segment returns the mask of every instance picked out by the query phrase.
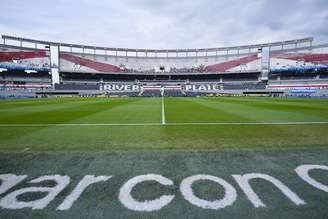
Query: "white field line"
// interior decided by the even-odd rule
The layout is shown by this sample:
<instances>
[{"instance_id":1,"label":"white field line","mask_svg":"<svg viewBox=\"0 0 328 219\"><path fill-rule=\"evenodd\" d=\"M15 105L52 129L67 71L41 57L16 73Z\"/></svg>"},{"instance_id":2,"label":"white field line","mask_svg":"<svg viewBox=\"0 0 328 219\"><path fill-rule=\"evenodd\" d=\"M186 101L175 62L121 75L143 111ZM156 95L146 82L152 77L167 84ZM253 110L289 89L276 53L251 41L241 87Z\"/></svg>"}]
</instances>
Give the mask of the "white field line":
<instances>
[{"instance_id":1,"label":"white field line","mask_svg":"<svg viewBox=\"0 0 328 219\"><path fill-rule=\"evenodd\" d=\"M164 94L162 97L162 124L164 127L166 123L165 120L165 107L164 98Z\"/></svg>"},{"instance_id":2,"label":"white field line","mask_svg":"<svg viewBox=\"0 0 328 219\"><path fill-rule=\"evenodd\" d=\"M194 122L186 123L188 122L174 123L165 123L166 126L218 126L225 125L229 126L230 125L236 126L245 125L309 125L324 124L328 124L328 121L324 121L320 122L208 122L210 123L202 122ZM0 127L63 127L86 126L84 127L93 126L160 126L164 125L161 123L70 123L57 123L59 124L51 123L47 123L43 124L0 124Z\"/></svg>"},{"instance_id":3,"label":"white field line","mask_svg":"<svg viewBox=\"0 0 328 219\"><path fill-rule=\"evenodd\" d=\"M159 123L56 123L47 123L43 124L0 124L0 127L45 127L49 126L60 127L65 127L84 126L88 127L89 126L160 126L163 124Z\"/></svg>"},{"instance_id":4,"label":"white field line","mask_svg":"<svg viewBox=\"0 0 328 219\"><path fill-rule=\"evenodd\" d=\"M320 122L315 121L313 122L189 122L183 123L185 122L173 123L167 123L167 125L175 126L200 125L305 125L324 124L328 124L328 121L324 121Z\"/></svg>"}]
</instances>

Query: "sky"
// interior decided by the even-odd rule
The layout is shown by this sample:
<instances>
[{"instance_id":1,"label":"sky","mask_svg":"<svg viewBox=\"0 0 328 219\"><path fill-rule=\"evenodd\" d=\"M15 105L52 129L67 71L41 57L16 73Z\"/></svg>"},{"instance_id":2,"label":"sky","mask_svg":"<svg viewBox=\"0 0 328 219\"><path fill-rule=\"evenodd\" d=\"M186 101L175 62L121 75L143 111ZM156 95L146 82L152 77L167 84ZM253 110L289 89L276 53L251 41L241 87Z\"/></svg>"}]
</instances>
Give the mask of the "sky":
<instances>
[{"instance_id":1,"label":"sky","mask_svg":"<svg viewBox=\"0 0 328 219\"><path fill-rule=\"evenodd\" d=\"M328 42L328 0L0 0L1 11L0 16L0 34L5 34L36 39L110 47L161 49L192 48L198 48L232 46L279 41L313 36L317 43Z\"/></svg>"}]
</instances>

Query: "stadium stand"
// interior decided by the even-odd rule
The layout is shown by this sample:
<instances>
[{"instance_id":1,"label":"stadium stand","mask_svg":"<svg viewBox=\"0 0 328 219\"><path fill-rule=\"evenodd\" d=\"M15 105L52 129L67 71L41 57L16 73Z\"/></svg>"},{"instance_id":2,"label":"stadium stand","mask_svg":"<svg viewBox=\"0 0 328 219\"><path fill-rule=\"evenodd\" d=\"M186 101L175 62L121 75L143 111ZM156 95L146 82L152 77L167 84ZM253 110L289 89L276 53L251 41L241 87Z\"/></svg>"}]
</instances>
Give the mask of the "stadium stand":
<instances>
[{"instance_id":1,"label":"stadium stand","mask_svg":"<svg viewBox=\"0 0 328 219\"><path fill-rule=\"evenodd\" d=\"M322 90L327 88L323 85L328 82L328 48L327 44L313 45L313 38L285 41L263 44L234 47L173 50L158 50L136 49L110 48L60 43L59 59L52 60L49 47L59 45L58 43L2 35L1 37L17 44L0 43L0 85L1 95L10 91L25 91L30 92L45 91L49 94L67 91L74 91L78 94L98 94L136 96L161 96L163 87L165 96L192 96L213 93L226 95L227 93L244 95L242 91L266 93L270 95L277 90L285 95L291 94L291 90L304 87L310 87L321 91L315 93L325 94ZM23 46L22 42L28 43L33 46ZM296 91L291 95L297 95Z\"/></svg>"},{"instance_id":2,"label":"stadium stand","mask_svg":"<svg viewBox=\"0 0 328 219\"><path fill-rule=\"evenodd\" d=\"M229 69L236 67L241 66L256 60L258 59L258 55L257 54L253 54L253 55L248 56L238 59L221 63L212 65L206 67L206 71L209 72L224 72Z\"/></svg>"}]
</instances>

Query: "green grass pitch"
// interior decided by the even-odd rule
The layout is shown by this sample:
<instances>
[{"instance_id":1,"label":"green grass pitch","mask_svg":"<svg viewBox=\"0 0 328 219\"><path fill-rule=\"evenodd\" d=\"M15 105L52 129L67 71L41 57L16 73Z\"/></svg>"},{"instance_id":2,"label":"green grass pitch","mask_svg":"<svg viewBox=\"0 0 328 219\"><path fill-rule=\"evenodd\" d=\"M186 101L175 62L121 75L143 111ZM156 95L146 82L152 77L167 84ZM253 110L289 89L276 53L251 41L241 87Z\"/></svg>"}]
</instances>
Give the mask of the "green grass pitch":
<instances>
[{"instance_id":1,"label":"green grass pitch","mask_svg":"<svg viewBox=\"0 0 328 219\"><path fill-rule=\"evenodd\" d=\"M319 190L307 184L298 177L293 169L302 164L328 165L328 100L310 99L256 98L247 97L193 98L176 98L166 97L162 108L162 98L77 98L10 100L0 101L0 174L10 173L20 175L28 175L27 179L0 196L0 200L10 193L18 189L33 186L29 181L40 176L53 174L68 175L71 180L68 186L43 210L22 209L5 209L0 207L0 218L200 218L327 218L328 193ZM220 177L230 183L237 190L237 198L233 205L217 210L200 208L191 204L183 198L179 186L184 178L198 174L207 174ZM172 180L175 185L163 186L154 182L141 183L131 193L138 201L155 199L164 194L174 194L175 198L170 204L157 211L149 212L140 212L127 209L118 201L119 191L124 183L135 176L151 173L162 175ZM265 204L266 208L255 208L232 177L232 174L245 174L248 173L264 173L277 178L287 185L307 203L298 207L271 184L257 179L251 184ZM96 184L87 188L70 209L66 211L55 210L71 192L84 175L111 175L109 182ZM192 186L196 194L203 199L210 200L220 199L223 195L222 188L210 181L200 181ZM315 170L311 176L328 186L328 171ZM19 199L26 201L38 199L43 195L30 193ZM165 125L162 124L162 111L164 107ZM53 186L52 183L40 183L44 186Z\"/></svg>"},{"instance_id":2,"label":"green grass pitch","mask_svg":"<svg viewBox=\"0 0 328 219\"><path fill-rule=\"evenodd\" d=\"M166 127L161 126L161 98L127 98L125 99L54 99L32 100L4 101L0 102L0 150L19 151L25 150L38 151L98 151L154 149L191 149L256 148L325 147L328 143L326 135L328 124L302 124L302 122L328 122L328 100L288 99L252 98L165 98L165 113ZM53 124L73 124L73 126L53 126ZM248 123L267 123L262 125ZM287 125L291 122L301 123ZM285 124L271 124L269 123L287 123ZM226 123L220 125L214 123Z\"/></svg>"}]
</instances>

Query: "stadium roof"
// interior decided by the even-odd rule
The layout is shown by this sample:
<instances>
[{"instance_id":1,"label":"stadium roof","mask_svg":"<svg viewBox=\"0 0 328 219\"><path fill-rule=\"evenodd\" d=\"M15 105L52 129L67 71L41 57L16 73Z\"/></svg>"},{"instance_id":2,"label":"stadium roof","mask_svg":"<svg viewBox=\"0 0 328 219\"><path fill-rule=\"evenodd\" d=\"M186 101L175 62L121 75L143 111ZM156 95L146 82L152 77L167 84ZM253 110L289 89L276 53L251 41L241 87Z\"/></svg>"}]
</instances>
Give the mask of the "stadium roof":
<instances>
[{"instance_id":1,"label":"stadium roof","mask_svg":"<svg viewBox=\"0 0 328 219\"><path fill-rule=\"evenodd\" d=\"M260 48L267 47L273 47L278 46L293 45L303 43L312 43L313 37L283 41L267 43L259 44L246 45L226 47L210 48L188 49L138 49L126 48L104 47L94 46L78 44L74 44L64 43L49 41L39 40L27 38L12 36L6 35L2 35L2 40L12 40L16 41L32 43L46 45L53 45L66 47L97 50L113 51L128 52L163 53L186 52L210 52L223 51L240 50Z\"/></svg>"}]
</instances>

